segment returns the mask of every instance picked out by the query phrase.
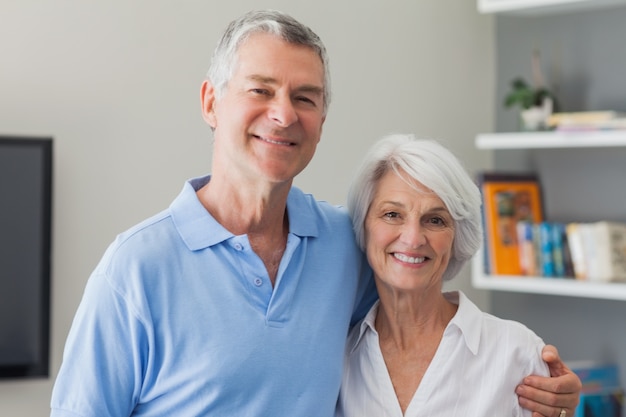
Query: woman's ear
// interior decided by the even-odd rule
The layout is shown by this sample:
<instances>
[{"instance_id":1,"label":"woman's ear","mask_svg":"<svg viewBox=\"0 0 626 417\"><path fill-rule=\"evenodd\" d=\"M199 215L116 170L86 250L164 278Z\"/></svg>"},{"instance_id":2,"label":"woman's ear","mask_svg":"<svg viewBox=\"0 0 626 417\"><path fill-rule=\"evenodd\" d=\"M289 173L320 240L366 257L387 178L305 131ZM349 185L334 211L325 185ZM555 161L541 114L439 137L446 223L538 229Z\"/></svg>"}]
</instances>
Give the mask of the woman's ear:
<instances>
[{"instance_id":1,"label":"woman's ear","mask_svg":"<svg viewBox=\"0 0 626 417\"><path fill-rule=\"evenodd\" d=\"M217 122L214 111L215 99L215 90L212 84L209 80L205 80L202 84L201 91L201 96L202 116L205 121L212 129L216 129Z\"/></svg>"}]
</instances>

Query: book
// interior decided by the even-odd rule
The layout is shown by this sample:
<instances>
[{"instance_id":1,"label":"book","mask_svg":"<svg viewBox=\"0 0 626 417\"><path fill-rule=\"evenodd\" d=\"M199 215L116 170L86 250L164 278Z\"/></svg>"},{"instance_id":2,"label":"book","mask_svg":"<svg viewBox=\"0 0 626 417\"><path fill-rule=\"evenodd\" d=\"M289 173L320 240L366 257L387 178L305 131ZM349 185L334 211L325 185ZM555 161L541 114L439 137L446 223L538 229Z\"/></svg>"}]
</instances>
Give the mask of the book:
<instances>
[{"instance_id":1,"label":"book","mask_svg":"<svg viewBox=\"0 0 626 417\"><path fill-rule=\"evenodd\" d=\"M574 417L622 417L623 391L620 383L618 366L610 363L598 363L591 361L582 361L584 362L568 363L570 369L578 376L581 381L582 385L579 404L575 410Z\"/></svg>"},{"instance_id":2,"label":"book","mask_svg":"<svg viewBox=\"0 0 626 417\"><path fill-rule=\"evenodd\" d=\"M534 261L535 263L536 275L541 276L543 269L543 264L542 266L543 258L542 251L541 236L540 223L534 223L532 227L533 236L533 243L535 259Z\"/></svg>"},{"instance_id":3,"label":"book","mask_svg":"<svg viewBox=\"0 0 626 417\"><path fill-rule=\"evenodd\" d=\"M574 417L622 417L622 407L624 394L622 388L610 388L598 392L588 393L581 393L580 396L579 404L575 410Z\"/></svg>"},{"instance_id":4,"label":"book","mask_svg":"<svg viewBox=\"0 0 626 417\"><path fill-rule=\"evenodd\" d=\"M550 277L573 277L573 270L570 264L570 257L565 228L565 224L557 222L549 222L533 223L522 220L517 223L518 252L519 256L522 275Z\"/></svg>"},{"instance_id":5,"label":"book","mask_svg":"<svg viewBox=\"0 0 626 417\"><path fill-rule=\"evenodd\" d=\"M528 221L532 223L538 223L543 221L543 211L540 182L536 173L520 173L496 172L480 172L477 179L483 200L483 216L485 236L485 271L491 274L508 275L522 275L522 267L520 263L518 248L517 225L519 221Z\"/></svg>"},{"instance_id":6,"label":"book","mask_svg":"<svg viewBox=\"0 0 626 417\"><path fill-rule=\"evenodd\" d=\"M548 222L542 222L538 224L539 232L540 254L541 275L544 277L555 277L554 244L552 228L552 224Z\"/></svg>"},{"instance_id":7,"label":"book","mask_svg":"<svg viewBox=\"0 0 626 417\"><path fill-rule=\"evenodd\" d=\"M618 111L608 110L606 111L590 111L554 113L547 118L546 125L551 128L561 131L575 131L600 130L621 129L626 128L626 114Z\"/></svg>"},{"instance_id":8,"label":"book","mask_svg":"<svg viewBox=\"0 0 626 417\"><path fill-rule=\"evenodd\" d=\"M566 225L566 233L575 277L580 280L586 280L598 282L626 281L626 224L617 222L601 221L593 223L570 223Z\"/></svg>"},{"instance_id":9,"label":"book","mask_svg":"<svg viewBox=\"0 0 626 417\"><path fill-rule=\"evenodd\" d=\"M566 258L566 248L567 244L565 232L565 226L563 223L555 222L551 224L550 236L552 240L552 244L554 268L554 277L567 277Z\"/></svg>"},{"instance_id":10,"label":"book","mask_svg":"<svg viewBox=\"0 0 626 417\"><path fill-rule=\"evenodd\" d=\"M626 117L595 123L568 123L562 124L557 126L555 130L561 132L588 132L599 131L622 130L626 130Z\"/></svg>"},{"instance_id":11,"label":"book","mask_svg":"<svg viewBox=\"0 0 626 417\"><path fill-rule=\"evenodd\" d=\"M570 278L575 278L574 266L573 265L570 247L570 245L567 234L566 227L567 229L567 224L561 224L562 242L562 251L564 270L564 276Z\"/></svg>"},{"instance_id":12,"label":"book","mask_svg":"<svg viewBox=\"0 0 626 417\"><path fill-rule=\"evenodd\" d=\"M535 276L539 275L535 254L534 233L533 226L535 225L531 222L526 220L522 220L517 223L518 252L521 271L521 275L530 276Z\"/></svg>"},{"instance_id":13,"label":"book","mask_svg":"<svg viewBox=\"0 0 626 417\"><path fill-rule=\"evenodd\" d=\"M574 222L566 224L566 233L569 246L569 250L575 278L579 280L585 280L587 277L586 263L583 240L581 229L581 223Z\"/></svg>"},{"instance_id":14,"label":"book","mask_svg":"<svg viewBox=\"0 0 626 417\"><path fill-rule=\"evenodd\" d=\"M582 384L581 392L593 392L605 388L620 387L619 369L618 365L613 363L607 363L590 360L585 360L581 361L569 361L565 364L578 376Z\"/></svg>"},{"instance_id":15,"label":"book","mask_svg":"<svg viewBox=\"0 0 626 417\"><path fill-rule=\"evenodd\" d=\"M601 221L589 224L591 241L586 247L593 247L593 249L588 249L587 257L588 271L588 280L604 282L619 281L626 281L626 224L615 222Z\"/></svg>"}]
</instances>

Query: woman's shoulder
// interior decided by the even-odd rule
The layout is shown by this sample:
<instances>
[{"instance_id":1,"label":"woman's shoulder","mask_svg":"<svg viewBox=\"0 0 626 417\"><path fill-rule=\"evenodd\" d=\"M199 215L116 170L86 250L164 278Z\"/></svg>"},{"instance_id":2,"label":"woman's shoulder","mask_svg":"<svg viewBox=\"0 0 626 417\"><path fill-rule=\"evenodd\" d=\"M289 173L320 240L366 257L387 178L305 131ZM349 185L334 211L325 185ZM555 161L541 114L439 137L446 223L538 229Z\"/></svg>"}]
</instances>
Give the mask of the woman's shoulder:
<instances>
[{"instance_id":1,"label":"woman's shoulder","mask_svg":"<svg viewBox=\"0 0 626 417\"><path fill-rule=\"evenodd\" d=\"M535 332L522 323L514 320L501 318L481 310L461 292L458 292L457 298L459 306L457 316L453 319L455 323L461 330L468 346L473 352L482 355L505 355L516 356L521 359L541 360L540 353L545 343Z\"/></svg>"}]
</instances>

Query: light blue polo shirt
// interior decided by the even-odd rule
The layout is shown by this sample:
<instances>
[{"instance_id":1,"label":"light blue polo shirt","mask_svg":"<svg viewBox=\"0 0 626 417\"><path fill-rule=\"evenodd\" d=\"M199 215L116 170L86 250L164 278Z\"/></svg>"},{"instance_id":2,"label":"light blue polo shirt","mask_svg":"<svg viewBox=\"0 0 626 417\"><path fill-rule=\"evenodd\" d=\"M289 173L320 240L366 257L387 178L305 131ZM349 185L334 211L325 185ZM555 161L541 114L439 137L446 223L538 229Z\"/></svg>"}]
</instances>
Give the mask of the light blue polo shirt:
<instances>
[{"instance_id":1,"label":"light blue polo shirt","mask_svg":"<svg viewBox=\"0 0 626 417\"><path fill-rule=\"evenodd\" d=\"M136 416L319 416L332 417L341 381L343 355L349 324L364 316L373 298L373 287L364 258L354 242L350 220L346 212L292 188L287 201L290 231L274 289L260 258L252 251L246 235L235 236L223 228L202 206L195 193L210 177L189 180L168 209L121 234L108 249L90 278L67 340L63 362L54 387L51 404L53 416L77 417Z\"/></svg>"}]
</instances>

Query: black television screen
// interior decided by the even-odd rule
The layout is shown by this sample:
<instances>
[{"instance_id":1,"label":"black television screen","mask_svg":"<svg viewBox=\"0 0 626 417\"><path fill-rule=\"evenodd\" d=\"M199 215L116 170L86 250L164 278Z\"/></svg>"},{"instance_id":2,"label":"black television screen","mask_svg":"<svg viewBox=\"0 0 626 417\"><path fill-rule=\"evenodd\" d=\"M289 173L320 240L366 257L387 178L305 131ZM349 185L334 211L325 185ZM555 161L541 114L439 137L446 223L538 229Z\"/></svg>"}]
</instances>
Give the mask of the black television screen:
<instances>
[{"instance_id":1,"label":"black television screen","mask_svg":"<svg viewBox=\"0 0 626 417\"><path fill-rule=\"evenodd\" d=\"M52 186L52 138L0 136L0 378L46 377L49 373L50 286L51 274L51 208Z\"/></svg>"}]
</instances>

